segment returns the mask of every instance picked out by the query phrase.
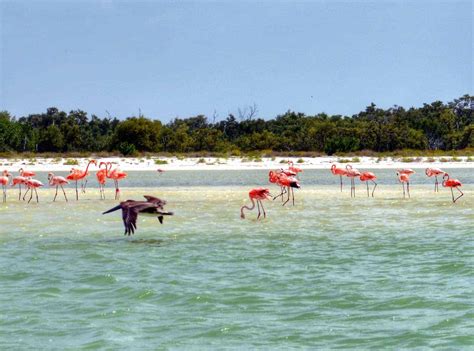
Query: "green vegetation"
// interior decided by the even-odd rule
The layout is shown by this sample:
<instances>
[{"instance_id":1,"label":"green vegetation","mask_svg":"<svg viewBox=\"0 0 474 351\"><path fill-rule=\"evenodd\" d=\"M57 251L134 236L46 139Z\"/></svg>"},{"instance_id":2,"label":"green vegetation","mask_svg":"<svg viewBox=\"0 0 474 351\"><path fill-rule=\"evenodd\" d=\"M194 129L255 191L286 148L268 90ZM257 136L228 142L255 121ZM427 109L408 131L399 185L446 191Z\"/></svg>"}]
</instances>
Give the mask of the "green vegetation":
<instances>
[{"instance_id":1,"label":"green vegetation","mask_svg":"<svg viewBox=\"0 0 474 351\"><path fill-rule=\"evenodd\" d=\"M179 154L195 155L200 158L215 155L220 157L241 156L253 159L264 157L313 157L325 154L349 157L367 156L412 158L425 155L429 157L471 155L474 145L474 96L465 95L448 103L437 101L418 108L413 107L408 109L397 106L383 110L372 103L365 110L351 116L319 114L311 115L289 111L272 119L263 119L250 116L238 119L231 114L224 120L212 123L203 115L183 119L177 118L164 125L160 120L143 117L130 117L123 120L109 117L100 118L80 110L65 112L52 107L43 113L14 117L7 111L0 112L0 156L15 157L22 153L21 158L40 153L57 157L57 153L65 154L69 157L86 157L91 154L111 153L127 156L150 154L174 155Z\"/></svg>"},{"instance_id":2,"label":"green vegetation","mask_svg":"<svg viewBox=\"0 0 474 351\"><path fill-rule=\"evenodd\" d=\"M75 159L67 159L64 163L64 165L77 165L79 164L77 160Z\"/></svg>"},{"instance_id":3,"label":"green vegetation","mask_svg":"<svg viewBox=\"0 0 474 351\"><path fill-rule=\"evenodd\" d=\"M159 165L168 164L168 161L167 160L163 160L157 159L154 161L155 165Z\"/></svg>"}]
</instances>

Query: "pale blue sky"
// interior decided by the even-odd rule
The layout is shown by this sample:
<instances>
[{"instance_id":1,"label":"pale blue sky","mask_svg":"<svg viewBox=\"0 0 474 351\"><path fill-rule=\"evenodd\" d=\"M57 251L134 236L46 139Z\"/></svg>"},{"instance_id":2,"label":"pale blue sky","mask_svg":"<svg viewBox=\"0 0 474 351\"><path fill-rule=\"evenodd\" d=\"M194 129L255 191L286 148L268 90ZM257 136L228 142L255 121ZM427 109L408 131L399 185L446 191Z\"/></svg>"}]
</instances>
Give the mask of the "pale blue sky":
<instances>
[{"instance_id":1,"label":"pale blue sky","mask_svg":"<svg viewBox=\"0 0 474 351\"><path fill-rule=\"evenodd\" d=\"M385 108L395 105L410 107L437 100L448 101L467 93L473 93L473 24L472 1L177 1L0 1L1 55L0 68L0 108L18 116L42 112L52 105L64 110L79 109L104 117L106 110L120 118L138 114L138 108L146 116L167 122L172 118L204 114L211 117L216 110L220 120L243 107L255 103L258 107L258 117L271 118L288 110L313 114L321 112L348 115L359 112L372 102Z\"/></svg>"}]
</instances>

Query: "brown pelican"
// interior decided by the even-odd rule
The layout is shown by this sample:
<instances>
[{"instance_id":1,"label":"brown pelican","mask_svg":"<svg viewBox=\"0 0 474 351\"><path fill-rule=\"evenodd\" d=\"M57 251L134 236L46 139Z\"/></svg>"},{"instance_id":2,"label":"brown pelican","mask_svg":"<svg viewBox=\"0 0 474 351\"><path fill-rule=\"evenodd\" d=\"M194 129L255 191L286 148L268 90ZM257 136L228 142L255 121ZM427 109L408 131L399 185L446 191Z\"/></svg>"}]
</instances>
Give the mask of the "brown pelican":
<instances>
[{"instance_id":1,"label":"brown pelican","mask_svg":"<svg viewBox=\"0 0 474 351\"><path fill-rule=\"evenodd\" d=\"M146 214L156 215L160 223L163 223L163 216L168 215L173 215L173 212L169 212L165 211L163 207L166 203L166 201L160 199L149 195L144 195L146 201L127 200L122 202L118 205L102 213L105 214L121 209L122 211L122 217L125 229L124 235L129 235L134 234L134 232L137 227L136 221L139 213Z\"/></svg>"}]
</instances>

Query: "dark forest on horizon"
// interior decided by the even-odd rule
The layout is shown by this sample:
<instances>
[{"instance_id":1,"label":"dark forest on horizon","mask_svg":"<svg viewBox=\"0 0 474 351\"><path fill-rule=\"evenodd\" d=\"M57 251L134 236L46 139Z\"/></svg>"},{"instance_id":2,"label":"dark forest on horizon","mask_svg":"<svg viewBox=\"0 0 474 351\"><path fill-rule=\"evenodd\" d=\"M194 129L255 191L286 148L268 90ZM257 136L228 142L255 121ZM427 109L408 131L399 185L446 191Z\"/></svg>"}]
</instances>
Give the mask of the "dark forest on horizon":
<instances>
[{"instance_id":1,"label":"dark forest on horizon","mask_svg":"<svg viewBox=\"0 0 474 351\"><path fill-rule=\"evenodd\" d=\"M320 152L328 155L366 150L377 152L388 152L405 149L420 150L460 150L474 147L474 96L465 95L446 103L438 101L407 109L398 105L384 110L372 104L363 111L351 116L329 115L322 113L311 115L290 111L270 119L257 118L257 106L253 105L239 111L238 116L230 114L223 120L211 122L204 114L186 118L176 118L164 125L160 120L143 116L134 116L121 120L110 116L101 118L81 110L61 111L54 107L48 108L46 112L17 117L11 116L8 111L0 111L0 153L43 152L63 153L76 152L119 152L124 155L133 155L139 152L191 153L195 152L234 153L267 150L278 152Z\"/></svg>"}]
</instances>

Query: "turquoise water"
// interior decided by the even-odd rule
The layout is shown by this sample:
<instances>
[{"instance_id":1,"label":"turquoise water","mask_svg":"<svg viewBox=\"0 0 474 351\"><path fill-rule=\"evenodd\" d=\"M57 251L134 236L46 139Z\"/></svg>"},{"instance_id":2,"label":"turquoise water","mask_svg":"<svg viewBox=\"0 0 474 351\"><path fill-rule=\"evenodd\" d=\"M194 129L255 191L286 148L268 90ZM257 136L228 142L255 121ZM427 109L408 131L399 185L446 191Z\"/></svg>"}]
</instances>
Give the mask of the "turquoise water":
<instances>
[{"instance_id":1,"label":"turquoise water","mask_svg":"<svg viewBox=\"0 0 474 351\"><path fill-rule=\"evenodd\" d=\"M107 200L101 202L93 179L83 200L52 203L53 190L40 189L40 204L26 204L15 199L16 191L9 191L9 203L0 205L0 349L95 350L220 349L390 349L409 348L472 349L474 342L474 196L473 171L457 169L449 172L464 183L465 196L452 205L450 191L441 187L439 194L434 194L432 180L419 173L413 177L412 198L404 200L392 170L378 170L380 184L373 198L367 199L364 185L358 182L357 197L351 200L347 180L342 194L337 187L339 179L323 171L307 171L302 176L302 188L296 192L296 206L280 206L281 202L265 202L268 219L256 221L256 211L247 213L246 221L239 218L239 207L248 202L247 192L252 187L267 184L266 171L167 172L160 176L151 172L132 172L124 185L122 198L139 198L143 194L157 195L169 201L166 209L176 212L161 225L152 217L141 217L135 237L124 237L120 214L116 212L106 215L99 213L116 205L111 187L107 189ZM276 194L276 186L268 186ZM73 199L72 188L67 193Z\"/></svg>"}]
</instances>

